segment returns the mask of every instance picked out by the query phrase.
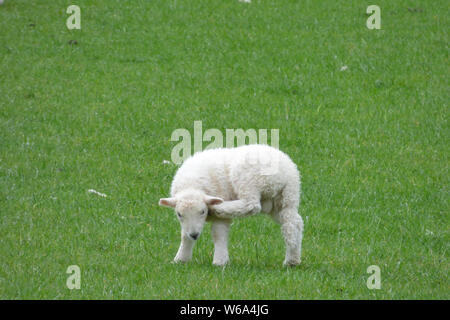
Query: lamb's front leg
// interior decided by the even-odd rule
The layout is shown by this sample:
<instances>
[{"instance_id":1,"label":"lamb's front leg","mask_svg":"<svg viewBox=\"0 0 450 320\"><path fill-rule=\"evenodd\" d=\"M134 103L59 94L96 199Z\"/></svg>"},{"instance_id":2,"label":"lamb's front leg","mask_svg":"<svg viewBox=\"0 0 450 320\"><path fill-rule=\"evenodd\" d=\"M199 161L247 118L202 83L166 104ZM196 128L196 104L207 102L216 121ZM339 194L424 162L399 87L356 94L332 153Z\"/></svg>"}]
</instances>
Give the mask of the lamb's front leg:
<instances>
[{"instance_id":1,"label":"lamb's front leg","mask_svg":"<svg viewBox=\"0 0 450 320\"><path fill-rule=\"evenodd\" d=\"M261 204L259 199L255 199L244 199L229 201L225 201L218 205L212 207L213 211L221 218L225 218L229 219L239 217L246 216L258 213L261 211Z\"/></svg>"},{"instance_id":2,"label":"lamb's front leg","mask_svg":"<svg viewBox=\"0 0 450 320\"><path fill-rule=\"evenodd\" d=\"M229 261L228 248L228 238L231 220L219 219L215 219L212 223L211 229L211 233L214 243L214 255L213 264L218 266L222 266L226 265Z\"/></svg>"},{"instance_id":3,"label":"lamb's front leg","mask_svg":"<svg viewBox=\"0 0 450 320\"><path fill-rule=\"evenodd\" d=\"M192 240L189 236L182 233L180 246L174 260L175 263L180 262L187 262L191 260L192 258L193 249L195 242L196 241Z\"/></svg>"}]
</instances>

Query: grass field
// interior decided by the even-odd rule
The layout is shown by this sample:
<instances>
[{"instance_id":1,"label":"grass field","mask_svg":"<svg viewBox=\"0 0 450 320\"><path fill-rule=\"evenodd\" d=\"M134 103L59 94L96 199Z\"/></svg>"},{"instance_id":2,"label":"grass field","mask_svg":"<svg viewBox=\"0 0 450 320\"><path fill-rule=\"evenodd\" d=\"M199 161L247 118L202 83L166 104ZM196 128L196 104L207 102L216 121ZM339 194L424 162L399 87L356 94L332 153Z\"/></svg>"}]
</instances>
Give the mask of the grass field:
<instances>
[{"instance_id":1,"label":"grass field","mask_svg":"<svg viewBox=\"0 0 450 320\"><path fill-rule=\"evenodd\" d=\"M448 1L321 1L253 0L251 4L232 0L105 1L39 1L7 0L0 8L0 299L10 299L450 299L449 258L450 227L449 210L449 28ZM234 221L230 242L231 264L224 269L212 266L213 247L208 227L199 240L191 264L179 265L171 263L179 244L179 223L171 210L157 206L160 197L168 196L171 179L178 166L166 163L176 143L170 140L171 133L180 127L193 132L194 120L202 121L203 128L279 129L280 149L290 155L302 173L302 203L300 209L305 225L301 267L283 268L284 245L278 225L263 216ZM66 29L67 8L72 3L81 7L81 30ZM381 30L368 30L366 8L373 3L381 7ZM72 264L81 267L81 290L68 290L66 269ZM369 290L366 285L369 265L379 265L381 272L381 290ZM89 188L109 195L105 198L88 192Z\"/></svg>"}]
</instances>

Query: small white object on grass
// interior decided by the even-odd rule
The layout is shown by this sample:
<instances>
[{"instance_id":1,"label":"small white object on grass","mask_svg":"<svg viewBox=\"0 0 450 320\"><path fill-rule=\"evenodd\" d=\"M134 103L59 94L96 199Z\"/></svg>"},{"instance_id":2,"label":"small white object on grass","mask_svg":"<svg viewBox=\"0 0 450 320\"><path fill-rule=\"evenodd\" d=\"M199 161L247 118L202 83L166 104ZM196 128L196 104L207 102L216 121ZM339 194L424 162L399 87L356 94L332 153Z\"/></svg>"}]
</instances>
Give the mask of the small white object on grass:
<instances>
[{"instance_id":1,"label":"small white object on grass","mask_svg":"<svg viewBox=\"0 0 450 320\"><path fill-rule=\"evenodd\" d=\"M107 197L107 195L103 193L101 193L93 189L89 189L88 191L89 193L93 193L102 197Z\"/></svg>"},{"instance_id":2,"label":"small white object on grass","mask_svg":"<svg viewBox=\"0 0 450 320\"><path fill-rule=\"evenodd\" d=\"M340 71L344 71L348 69L348 67L349 66L345 65L341 67L340 70Z\"/></svg>"},{"instance_id":3,"label":"small white object on grass","mask_svg":"<svg viewBox=\"0 0 450 320\"><path fill-rule=\"evenodd\" d=\"M171 162L167 160L163 160L163 164L170 164Z\"/></svg>"},{"instance_id":4,"label":"small white object on grass","mask_svg":"<svg viewBox=\"0 0 450 320\"><path fill-rule=\"evenodd\" d=\"M239 0L239 2L247 3L251 3L251 0Z\"/></svg>"}]
</instances>

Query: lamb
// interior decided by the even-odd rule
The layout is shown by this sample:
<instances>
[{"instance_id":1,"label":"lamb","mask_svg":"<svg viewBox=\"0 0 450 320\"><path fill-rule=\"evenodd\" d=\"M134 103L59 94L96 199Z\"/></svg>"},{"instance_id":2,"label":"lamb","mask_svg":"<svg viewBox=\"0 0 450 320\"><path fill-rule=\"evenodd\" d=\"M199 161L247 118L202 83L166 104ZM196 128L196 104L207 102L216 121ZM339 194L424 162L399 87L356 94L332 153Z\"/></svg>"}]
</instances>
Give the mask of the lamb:
<instances>
[{"instance_id":1,"label":"lamb","mask_svg":"<svg viewBox=\"0 0 450 320\"><path fill-rule=\"evenodd\" d=\"M231 148L211 149L196 153L185 161L175 174L171 187L171 198L160 198L159 205L174 208L181 225L181 244L173 262L187 262L191 260L194 244L202 232L205 222L211 222L211 232L214 244L214 252L213 265L224 266L229 262L228 245L228 236L232 218L246 217L262 213L269 215L280 225L286 246L284 265L293 266L301 263L301 247L303 232L303 221L298 212L298 208L300 200L300 176L295 164L286 154L275 148L265 145L254 144Z\"/></svg>"}]
</instances>

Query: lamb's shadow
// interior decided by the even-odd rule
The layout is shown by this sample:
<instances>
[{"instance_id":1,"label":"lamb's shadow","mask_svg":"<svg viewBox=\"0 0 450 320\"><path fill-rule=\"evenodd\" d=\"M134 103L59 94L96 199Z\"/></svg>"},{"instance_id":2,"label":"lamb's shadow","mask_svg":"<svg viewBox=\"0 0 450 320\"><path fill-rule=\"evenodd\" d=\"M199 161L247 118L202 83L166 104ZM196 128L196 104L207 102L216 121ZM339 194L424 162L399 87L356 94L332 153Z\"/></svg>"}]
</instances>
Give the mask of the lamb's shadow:
<instances>
[{"instance_id":1,"label":"lamb's shadow","mask_svg":"<svg viewBox=\"0 0 450 320\"><path fill-rule=\"evenodd\" d=\"M251 271L257 273L286 271L287 272L297 272L306 271L312 268L306 263L302 262L301 264L294 266L286 266L282 264L282 260L278 263L272 262L266 263L259 261L232 261L228 264L224 266L218 266L212 265L212 261L206 261L202 259L202 261L193 261L190 263L197 263L199 268L202 268L205 272L209 271L220 272L237 272L241 270L246 272Z\"/></svg>"}]
</instances>

